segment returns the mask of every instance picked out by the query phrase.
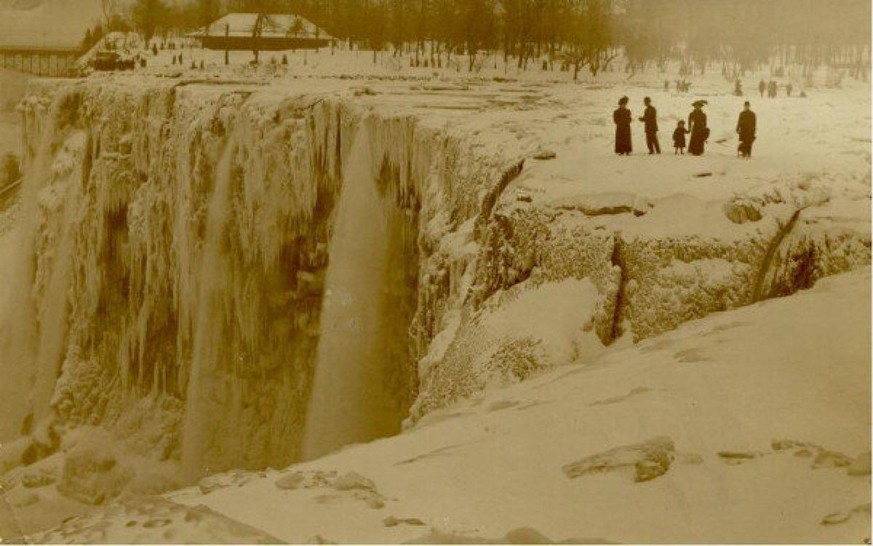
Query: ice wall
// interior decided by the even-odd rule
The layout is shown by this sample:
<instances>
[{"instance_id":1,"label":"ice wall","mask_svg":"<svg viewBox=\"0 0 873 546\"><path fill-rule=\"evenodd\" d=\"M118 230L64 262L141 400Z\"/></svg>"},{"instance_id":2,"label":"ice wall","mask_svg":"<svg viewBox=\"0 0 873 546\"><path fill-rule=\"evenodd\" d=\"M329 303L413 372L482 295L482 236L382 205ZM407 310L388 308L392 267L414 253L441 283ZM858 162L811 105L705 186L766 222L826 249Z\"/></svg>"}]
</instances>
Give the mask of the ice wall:
<instances>
[{"instance_id":1,"label":"ice wall","mask_svg":"<svg viewBox=\"0 0 873 546\"><path fill-rule=\"evenodd\" d=\"M23 256L15 305L21 315L5 314L3 367L24 366L34 371L19 391L29 395L29 411L20 417L25 435L37 426L56 431L55 437L40 436L42 452L56 450L64 429L99 424L123 439L132 452L160 460L181 461L193 476L239 466L280 466L298 457L307 395L311 383L331 218L338 187L343 108L297 96L285 101L249 100L249 91L201 90L160 84L144 89L85 85L57 88L27 102L30 170L24 201L28 226L22 233Z\"/></svg>"},{"instance_id":2,"label":"ice wall","mask_svg":"<svg viewBox=\"0 0 873 546\"><path fill-rule=\"evenodd\" d=\"M310 453L322 453L349 443L399 432L417 390L415 316L419 306L419 217L437 214L434 205L423 214L419 188L433 171L435 185L452 178L433 157L454 153L456 144L433 153L439 134L415 132L415 119L368 116L349 91L310 95L285 89L277 93L236 85L191 85L157 80L138 88L114 81L65 85L44 82L24 104L30 169L25 192L26 227L20 235L22 251L12 305L22 313L3 313L1 367L32 371L11 388L14 406L28 402L15 421L30 442L24 462L33 462L60 450L69 430L95 425L110 431L129 456L169 462L186 480L233 468L279 467L302 458L306 430Z\"/></svg>"}]
</instances>

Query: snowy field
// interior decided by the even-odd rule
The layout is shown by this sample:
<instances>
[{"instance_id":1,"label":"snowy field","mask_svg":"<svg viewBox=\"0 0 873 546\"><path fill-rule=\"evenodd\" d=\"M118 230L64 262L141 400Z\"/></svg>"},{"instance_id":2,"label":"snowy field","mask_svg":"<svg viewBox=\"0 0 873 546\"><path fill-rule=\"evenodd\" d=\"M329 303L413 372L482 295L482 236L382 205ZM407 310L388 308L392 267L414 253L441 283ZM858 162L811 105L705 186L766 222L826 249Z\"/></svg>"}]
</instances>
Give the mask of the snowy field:
<instances>
[{"instance_id":1,"label":"snowy field","mask_svg":"<svg viewBox=\"0 0 873 546\"><path fill-rule=\"evenodd\" d=\"M20 353L0 352L0 471L0 538L25 535L46 542L538 542L859 542L870 537L870 92L867 84L846 80L839 89L824 86L832 76L822 69L802 98L735 97L717 68L694 78L690 94L664 89L662 73L609 72L574 83L567 72L516 71L488 58L480 70L408 68L409 59L361 52L288 52L289 64L243 66L251 54L234 52L229 69L221 66L224 53L183 49L185 71L173 66L169 50L132 75L95 75L80 82L42 81L25 104L26 138L44 179L27 182L21 203L0 215L0 307L0 349L17 336L51 347L21 367ZM321 290L356 297L368 325L399 319L367 297L399 290L392 247L413 233L414 317L375 336L412 337L416 361L380 362L370 378L322 372L325 358L286 373L288 354L326 353L296 340L321 317L299 308ZM301 396L309 380L340 422L320 425L344 438L370 408L361 393L381 388L393 365L415 375L416 390L403 433L278 471L299 456ZM614 156L612 112L624 94L636 119L647 95L658 109L663 156L646 155L642 124L634 122L634 156ZM711 137L704 157L673 156L669 135L699 97L707 100ZM735 121L747 98L758 115L758 136L752 161L736 158ZM253 338L276 352L258 362L244 355ZM352 360L369 345L351 342L329 360ZM180 368L192 374L184 398L171 378ZM349 316L325 303L325 323L340 324ZM231 372L218 369L227 346L237 351ZM24 294L33 294L34 315L17 314ZM361 185L384 184L397 206ZM324 194L338 197L336 217L323 211ZM750 91L763 74L749 74L743 81ZM120 278L136 288L119 293ZM325 325L322 338L341 339ZM64 361L60 381L53 360ZM368 274L343 275L356 266Z\"/></svg>"}]
</instances>

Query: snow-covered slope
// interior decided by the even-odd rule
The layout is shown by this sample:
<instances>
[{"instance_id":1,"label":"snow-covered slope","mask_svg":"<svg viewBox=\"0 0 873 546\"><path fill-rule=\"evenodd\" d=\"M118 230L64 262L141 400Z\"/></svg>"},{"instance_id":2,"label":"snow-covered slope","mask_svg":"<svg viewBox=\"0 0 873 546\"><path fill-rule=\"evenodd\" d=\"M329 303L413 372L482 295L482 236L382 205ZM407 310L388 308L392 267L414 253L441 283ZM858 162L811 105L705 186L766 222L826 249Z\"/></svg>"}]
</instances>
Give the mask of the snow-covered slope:
<instances>
[{"instance_id":1,"label":"snow-covered slope","mask_svg":"<svg viewBox=\"0 0 873 546\"><path fill-rule=\"evenodd\" d=\"M237 473L214 477L195 488L168 495L172 501L192 507L201 506L284 542L396 543L420 539L427 542L499 540L506 543L529 543L543 539L595 542L857 543L870 537L870 315L870 270L825 280L806 293L708 317L634 346L616 348L600 358L559 368L514 387L478 397L453 409L432 413L412 431L279 472ZM236 541L236 535L198 535L194 526L145 511L140 503L132 502L67 524L40 538L45 541L160 542L170 538Z\"/></svg>"}]
</instances>

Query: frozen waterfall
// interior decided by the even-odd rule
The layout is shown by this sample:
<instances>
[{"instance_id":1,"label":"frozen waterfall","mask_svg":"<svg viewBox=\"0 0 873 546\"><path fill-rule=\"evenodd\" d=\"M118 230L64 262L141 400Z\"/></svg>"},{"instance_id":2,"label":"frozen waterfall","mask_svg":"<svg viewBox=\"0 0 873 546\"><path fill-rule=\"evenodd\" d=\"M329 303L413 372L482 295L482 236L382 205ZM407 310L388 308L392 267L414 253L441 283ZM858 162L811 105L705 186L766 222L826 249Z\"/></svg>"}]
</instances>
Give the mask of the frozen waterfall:
<instances>
[{"instance_id":1,"label":"frozen waterfall","mask_svg":"<svg viewBox=\"0 0 873 546\"><path fill-rule=\"evenodd\" d=\"M409 252L414 235L404 212L378 191L377 183L378 169L374 168L368 129L363 121L344 169L344 181L331 241L313 389L309 403L304 436L303 459L313 459L347 445L398 433L407 408L403 402L411 395L410 380L412 367L407 350L409 343L407 330L411 316L406 308L415 288L409 281L414 274L413 252Z\"/></svg>"}]
</instances>

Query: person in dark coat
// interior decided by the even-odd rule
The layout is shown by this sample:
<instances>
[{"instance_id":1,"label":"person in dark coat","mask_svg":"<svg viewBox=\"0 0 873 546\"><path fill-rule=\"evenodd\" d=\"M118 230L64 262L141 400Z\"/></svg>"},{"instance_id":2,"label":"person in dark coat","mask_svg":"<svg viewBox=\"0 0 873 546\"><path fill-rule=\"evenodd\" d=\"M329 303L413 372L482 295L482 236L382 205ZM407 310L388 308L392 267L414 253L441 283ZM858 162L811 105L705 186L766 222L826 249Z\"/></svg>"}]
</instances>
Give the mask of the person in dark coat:
<instances>
[{"instance_id":1,"label":"person in dark coat","mask_svg":"<svg viewBox=\"0 0 873 546\"><path fill-rule=\"evenodd\" d=\"M615 153L619 155L630 155L632 151L632 142L631 129L632 115L629 109L626 107L629 101L627 96L620 98L619 104L619 108L614 111L614 122L616 126L615 147Z\"/></svg>"},{"instance_id":2,"label":"person in dark coat","mask_svg":"<svg viewBox=\"0 0 873 546\"><path fill-rule=\"evenodd\" d=\"M752 154L752 145L756 138L756 114L751 110L750 103L747 101L744 106L744 111L740 113L736 131L739 136L740 143L738 150L740 157L751 158Z\"/></svg>"},{"instance_id":3,"label":"person in dark coat","mask_svg":"<svg viewBox=\"0 0 873 546\"><path fill-rule=\"evenodd\" d=\"M769 94L770 98L777 98L778 94L778 84L774 81L770 81L769 86Z\"/></svg>"},{"instance_id":4,"label":"person in dark coat","mask_svg":"<svg viewBox=\"0 0 873 546\"><path fill-rule=\"evenodd\" d=\"M789 82L786 86L786 90L788 98L789 97L791 97L793 92L793 84Z\"/></svg>"},{"instance_id":5,"label":"person in dark coat","mask_svg":"<svg viewBox=\"0 0 873 546\"><path fill-rule=\"evenodd\" d=\"M644 100L645 107L644 116L638 120L644 122L647 146L650 154L660 154L661 152L658 136L657 109L652 106L652 100L647 96Z\"/></svg>"},{"instance_id":6,"label":"person in dark coat","mask_svg":"<svg viewBox=\"0 0 873 546\"><path fill-rule=\"evenodd\" d=\"M694 109L689 116L688 125L690 133L689 153L696 156L704 155L705 147L705 143L709 137L710 130L707 125L707 117L702 109L708 102L700 100L693 103Z\"/></svg>"},{"instance_id":7,"label":"person in dark coat","mask_svg":"<svg viewBox=\"0 0 873 546\"><path fill-rule=\"evenodd\" d=\"M764 94L768 87L764 80L762 79L759 84L759 88L760 94L763 99L764 95Z\"/></svg>"},{"instance_id":8,"label":"person in dark coat","mask_svg":"<svg viewBox=\"0 0 873 546\"><path fill-rule=\"evenodd\" d=\"M673 142L676 155L684 155L686 146L686 135L689 131L687 129L683 120L679 120L677 126L673 134Z\"/></svg>"}]
</instances>

